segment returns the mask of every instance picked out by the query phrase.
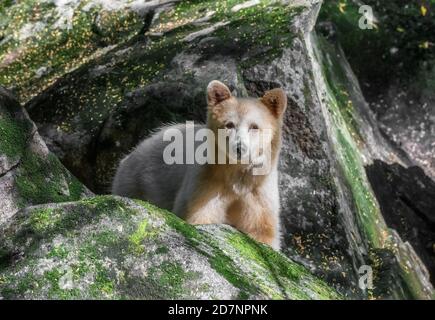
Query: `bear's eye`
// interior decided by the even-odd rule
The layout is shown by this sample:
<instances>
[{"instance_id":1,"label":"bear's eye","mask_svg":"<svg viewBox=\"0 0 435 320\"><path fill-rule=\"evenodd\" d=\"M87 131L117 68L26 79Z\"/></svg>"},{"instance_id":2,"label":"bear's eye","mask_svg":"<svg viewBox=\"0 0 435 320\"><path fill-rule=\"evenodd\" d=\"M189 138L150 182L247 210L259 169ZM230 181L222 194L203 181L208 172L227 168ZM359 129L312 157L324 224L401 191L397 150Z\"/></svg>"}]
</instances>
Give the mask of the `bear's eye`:
<instances>
[{"instance_id":1,"label":"bear's eye","mask_svg":"<svg viewBox=\"0 0 435 320\"><path fill-rule=\"evenodd\" d=\"M233 122L229 122L227 123L226 123L225 127L228 129L233 129L235 126Z\"/></svg>"},{"instance_id":2,"label":"bear's eye","mask_svg":"<svg viewBox=\"0 0 435 320\"><path fill-rule=\"evenodd\" d=\"M257 124L251 124L249 128L249 130L258 130L259 128Z\"/></svg>"}]
</instances>

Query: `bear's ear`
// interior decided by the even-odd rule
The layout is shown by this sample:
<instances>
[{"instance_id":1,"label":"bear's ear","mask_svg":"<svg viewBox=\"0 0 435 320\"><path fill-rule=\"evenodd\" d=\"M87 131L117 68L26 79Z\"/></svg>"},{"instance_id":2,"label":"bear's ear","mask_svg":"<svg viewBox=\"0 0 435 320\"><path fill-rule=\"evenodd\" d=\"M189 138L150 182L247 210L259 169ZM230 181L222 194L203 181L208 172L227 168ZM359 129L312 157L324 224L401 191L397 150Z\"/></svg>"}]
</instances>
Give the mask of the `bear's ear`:
<instances>
[{"instance_id":1,"label":"bear's ear","mask_svg":"<svg viewBox=\"0 0 435 320\"><path fill-rule=\"evenodd\" d=\"M214 106L228 99L232 96L231 92L227 86L221 82L216 80L213 80L208 84L207 89L207 101L209 106Z\"/></svg>"},{"instance_id":2,"label":"bear's ear","mask_svg":"<svg viewBox=\"0 0 435 320\"><path fill-rule=\"evenodd\" d=\"M287 106L287 98L286 94L283 89L279 88L278 88L270 90L264 93L264 95L260 100L271 112L276 118L280 118L284 113Z\"/></svg>"}]
</instances>

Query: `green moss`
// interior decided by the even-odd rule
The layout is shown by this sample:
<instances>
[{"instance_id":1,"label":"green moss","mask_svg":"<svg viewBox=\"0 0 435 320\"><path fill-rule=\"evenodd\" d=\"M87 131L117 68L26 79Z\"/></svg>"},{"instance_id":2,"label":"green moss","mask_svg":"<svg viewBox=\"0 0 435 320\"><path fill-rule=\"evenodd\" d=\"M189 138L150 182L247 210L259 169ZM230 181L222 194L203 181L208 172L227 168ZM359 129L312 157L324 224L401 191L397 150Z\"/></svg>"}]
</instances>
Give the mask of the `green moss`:
<instances>
[{"instance_id":1,"label":"green moss","mask_svg":"<svg viewBox=\"0 0 435 320\"><path fill-rule=\"evenodd\" d=\"M138 212L132 208L128 208L124 201L108 196L100 196L79 201L75 206L66 212L61 208L37 208L29 211L26 216L20 216L16 222L22 227L4 236L12 239L15 244L23 246L28 253L33 252L37 247L41 237L47 240L51 239L55 236L61 234L67 237L72 237L78 229L84 225L95 222L105 215L122 222L127 222L130 216ZM94 234L91 238L94 244L89 248L95 248L95 246L116 246L121 236L116 232L111 230L102 230ZM5 265L10 252L2 248L3 252L0 256L1 261L5 260ZM54 248L50 254L54 256L63 254L63 250Z\"/></svg>"},{"instance_id":2,"label":"green moss","mask_svg":"<svg viewBox=\"0 0 435 320\"><path fill-rule=\"evenodd\" d=\"M382 223L381 214L374 195L368 182L360 153L359 146L363 147L363 140L360 134L355 118L355 112L352 100L348 92L351 88L347 88L349 80L345 77L345 72L341 67L341 63L337 57L337 49L327 42L323 37L319 36L317 44L322 51L316 51L317 59L321 65L326 85L328 110L330 111L333 129L335 151L346 180L351 190L357 212L358 221L368 240L375 246L380 246L385 240L386 227Z\"/></svg>"},{"instance_id":3,"label":"green moss","mask_svg":"<svg viewBox=\"0 0 435 320\"><path fill-rule=\"evenodd\" d=\"M166 217L166 221L169 226L178 232L185 237L189 244L193 246L197 246L198 242L202 239L197 230L193 226L189 224L172 214Z\"/></svg>"},{"instance_id":4,"label":"green moss","mask_svg":"<svg viewBox=\"0 0 435 320\"><path fill-rule=\"evenodd\" d=\"M211 267L215 270L236 287L244 292L246 291L251 293L255 292L255 287L243 276L241 271L234 263L231 258L221 252L218 246L212 240L200 233L198 231L195 227L187 223L173 214L165 210L163 210L143 201L136 200L137 203L145 207L151 212L159 212L165 220L167 225L185 237L187 243L196 248L199 252L207 257ZM207 242L213 249L213 253L206 252L197 246L202 242Z\"/></svg>"},{"instance_id":5,"label":"green moss","mask_svg":"<svg viewBox=\"0 0 435 320\"><path fill-rule=\"evenodd\" d=\"M209 0L204 1L192 0L185 0L176 5L174 9L161 14L159 18L159 23L150 31L157 32L163 32L174 28L174 24L176 28L184 26L198 19L202 18L209 12L215 12L209 21L211 22L234 21L243 19L258 24L266 24L278 30L285 17L274 16L278 20L269 19L265 16L280 6L284 10L299 10L293 6L277 5L274 0L263 0L258 4L254 6L242 9L236 12L230 10L235 6L247 2L244 0L217 1ZM273 16L274 12L269 16Z\"/></svg>"},{"instance_id":6,"label":"green moss","mask_svg":"<svg viewBox=\"0 0 435 320\"><path fill-rule=\"evenodd\" d=\"M52 258L58 258L62 260L68 257L68 253L69 253L65 246L61 245L53 247L47 255L47 257Z\"/></svg>"},{"instance_id":7,"label":"green moss","mask_svg":"<svg viewBox=\"0 0 435 320\"><path fill-rule=\"evenodd\" d=\"M65 169L58 159L52 153L45 156L36 154L31 148L30 144L32 126L30 122L11 118L10 114L6 111L0 115L0 153L19 161L15 176L15 184L19 194L20 198L19 202L22 207L38 204L53 202L59 202L75 200L79 199L84 191L83 185Z\"/></svg>"},{"instance_id":8,"label":"green moss","mask_svg":"<svg viewBox=\"0 0 435 320\"><path fill-rule=\"evenodd\" d=\"M258 289L246 275L241 272L240 268L235 264L232 258L223 253L217 248L214 249L211 255L204 253L208 256L208 260L212 268L222 276L230 283L235 287L240 289L240 294L239 298L246 297L258 293L259 291Z\"/></svg>"},{"instance_id":9,"label":"green moss","mask_svg":"<svg viewBox=\"0 0 435 320\"><path fill-rule=\"evenodd\" d=\"M19 229L13 234L22 234L24 243L13 239L14 246L19 244L25 258L12 266L7 261L0 274L0 281L8 285L0 285L0 294L4 297L15 297L25 295L31 297L43 296L56 299L99 298L126 298L134 296L175 298L197 296L195 292L189 292L191 286L201 285L198 290L212 291L203 275L176 261L165 260L170 250L165 244L159 244L154 252L147 252L143 241L151 234L160 235L160 231L152 228L151 221L168 221L173 231L185 236L186 240L184 244L191 245L193 251L208 260L209 266L239 290L239 298L244 299L265 295L276 299L286 297L285 292L290 292L292 298L311 298L306 291L326 297L336 297L333 290L327 289L323 282L310 275L308 271L290 261L282 255L251 239L234 231L225 231L229 238L221 243L210 233L198 230L193 226L187 224L172 214L141 201L131 202L113 196L100 196L79 201L72 205L67 203L65 211L60 206L52 209L35 209L24 216ZM127 259L145 259L160 254L160 258L151 261L147 269L146 278L133 278L124 267L123 260L126 254L132 256ZM123 286L133 280L147 291L126 295ZM273 274L277 276L285 287L284 292L277 291ZM72 289L62 287L62 282L68 277L72 280ZM42 261L48 270L41 274L35 271ZM133 257L130 253L131 246L139 248L135 251L141 253L141 257ZM103 220L105 226L108 218L113 228L97 227ZM53 241L61 234L61 245L54 245ZM41 255L39 248L48 248L48 252ZM7 249L0 256L6 258L10 253ZM147 212L138 208L137 204L146 208ZM160 259L164 260L161 264L152 264ZM115 228L118 223L122 225L121 229ZM141 212L140 220L136 215ZM163 230L167 231L163 222Z\"/></svg>"},{"instance_id":10,"label":"green moss","mask_svg":"<svg viewBox=\"0 0 435 320\"><path fill-rule=\"evenodd\" d=\"M137 203L145 207L152 213L156 213L166 220L167 225L185 237L187 244L195 247L198 252L206 256L212 268L226 279L231 284L240 289L241 297L247 297L258 292L257 288L253 284L233 261L233 259L221 251L220 247L215 242L215 240L201 233L193 226L187 223L173 214L148 203L141 201L137 201ZM207 243L212 249L211 253L204 250L197 246L202 242Z\"/></svg>"},{"instance_id":11,"label":"green moss","mask_svg":"<svg viewBox=\"0 0 435 320\"><path fill-rule=\"evenodd\" d=\"M270 5L270 1L265 1L260 5L245 9L231 15L226 14L226 17L231 23L217 30L214 34L230 45L236 42L241 54L245 52L258 50L259 53L242 62L241 65L246 68L259 63L266 63L272 60L281 54L283 49L290 46L289 45L296 35L290 31L289 22L300 12L300 8L278 5ZM217 15L216 20L222 19L221 15Z\"/></svg>"},{"instance_id":12,"label":"green moss","mask_svg":"<svg viewBox=\"0 0 435 320\"><path fill-rule=\"evenodd\" d=\"M27 267L31 270L20 275L15 272L7 274L6 273L5 286L0 286L0 295L7 299L26 295L31 296L35 293L45 291L47 299L74 299L80 297L80 291L77 289L61 289L60 286L62 276L64 276L67 271L62 271L55 267L46 271L40 276L37 273L41 270L36 270L35 260L32 257L27 263ZM20 263L17 267L18 267L22 264Z\"/></svg>"},{"instance_id":13,"label":"green moss","mask_svg":"<svg viewBox=\"0 0 435 320\"><path fill-rule=\"evenodd\" d=\"M93 236L93 240L95 241L96 245L105 246L111 246L116 245L118 241L119 243L120 236L119 234L111 230L104 230L100 232Z\"/></svg>"},{"instance_id":14,"label":"green moss","mask_svg":"<svg viewBox=\"0 0 435 320\"><path fill-rule=\"evenodd\" d=\"M80 290L76 289L60 289L60 283L61 279L68 271L61 271L56 268L54 268L45 272L44 271L43 279L49 286L48 294L48 298L53 299L72 299L80 297ZM42 285L46 285L45 283Z\"/></svg>"},{"instance_id":15,"label":"green moss","mask_svg":"<svg viewBox=\"0 0 435 320\"><path fill-rule=\"evenodd\" d=\"M186 277L186 273L182 267L178 264L166 261L158 267L151 268L149 272L151 278L157 277L157 282L161 289L165 289L169 290L169 295L175 297L183 291L183 285L185 281Z\"/></svg>"},{"instance_id":16,"label":"green moss","mask_svg":"<svg viewBox=\"0 0 435 320\"><path fill-rule=\"evenodd\" d=\"M118 104L124 99L126 94L139 87L146 86L152 81L158 79L168 67L170 62L177 53L181 51L182 45L182 37L189 32L183 29L178 32L154 41L148 42L146 46L142 46L125 53L120 57L115 54L107 54L104 58L95 60L84 68L63 78L64 89L68 91L68 97L62 95L54 98L62 107L55 110L56 119L62 119L59 129L65 132L73 132L79 126L86 129L89 135L97 134L100 127L104 120L116 109ZM88 70L98 66L110 64L110 71L94 77L89 76ZM40 121L53 121L45 118ZM120 46L119 50L124 49Z\"/></svg>"},{"instance_id":17,"label":"green moss","mask_svg":"<svg viewBox=\"0 0 435 320\"><path fill-rule=\"evenodd\" d=\"M141 221L138 226L136 230L133 234L129 236L129 241L131 245L132 250L137 254L142 254L145 250L143 242L143 241L148 238L153 237L158 233L154 230L150 230L148 226L148 219L144 219L146 220Z\"/></svg>"},{"instance_id":18,"label":"green moss","mask_svg":"<svg viewBox=\"0 0 435 320\"><path fill-rule=\"evenodd\" d=\"M115 284L112 278L106 270L98 264L97 266L97 270L96 275L94 281L89 288L92 295L96 298L100 298L102 295L105 296L113 298L114 291L115 287Z\"/></svg>"},{"instance_id":19,"label":"green moss","mask_svg":"<svg viewBox=\"0 0 435 320\"><path fill-rule=\"evenodd\" d=\"M29 127L27 124L10 119L7 115L3 114L0 117L0 154L5 155L9 157L15 157L20 156L23 152L26 146L27 135L25 134L29 131Z\"/></svg>"},{"instance_id":20,"label":"green moss","mask_svg":"<svg viewBox=\"0 0 435 320\"><path fill-rule=\"evenodd\" d=\"M77 200L81 198L84 189L80 182L68 172L54 155L50 154L44 159L28 150L26 150L23 155L16 179L16 184L21 200L21 204L23 207L30 204L40 204L54 202L61 202Z\"/></svg>"},{"instance_id":21,"label":"green moss","mask_svg":"<svg viewBox=\"0 0 435 320\"><path fill-rule=\"evenodd\" d=\"M287 297L287 290L293 298L304 299L309 299L310 297L306 291L300 289L305 287L313 292L322 298L327 299L331 298L336 299L340 296L329 287L322 280L311 279L302 285L304 279L312 278L311 274L303 267L289 260L280 253L243 235L236 233L229 233L227 239L230 245L236 249L241 256L248 261L252 261L263 268L262 273L266 270L268 275L267 282L271 283L275 283L278 287L282 286L281 280L285 282L290 281L294 284L299 284L299 286L294 285L290 288L285 288L285 290L279 294L275 291L271 290L269 285L263 285L263 290L276 299L282 299Z\"/></svg>"},{"instance_id":22,"label":"green moss","mask_svg":"<svg viewBox=\"0 0 435 320\"><path fill-rule=\"evenodd\" d=\"M380 245L383 240L383 230L385 229L379 221L380 213L377 203L366 177L365 171L360 156L360 152L352 137L357 137L351 134L347 128L342 114L334 108L338 108L338 103L334 95L329 94L329 105L336 122L335 125L335 133L337 143L335 147L337 154L347 182L352 192L360 224L365 232L366 237L375 245Z\"/></svg>"},{"instance_id":23,"label":"green moss","mask_svg":"<svg viewBox=\"0 0 435 320\"><path fill-rule=\"evenodd\" d=\"M31 273L26 273L24 276L17 279L16 286L15 290L20 294L24 294L29 291L39 286L39 283L35 276Z\"/></svg>"},{"instance_id":24,"label":"green moss","mask_svg":"<svg viewBox=\"0 0 435 320\"><path fill-rule=\"evenodd\" d=\"M343 119L348 131L357 144L363 143L364 140L359 131L358 124L356 117L356 112L353 99L348 93L355 89L350 86L350 79L347 78L340 59L346 59L338 55L338 50L334 46L321 36L318 36L318 43L322 50L322 55L320 56L322 69L327 88L331 94L330 99L334 100L331 107L331 111L335 114L339 113L339 117Z\"/></svg>"},{"instance_id":25,"label":"green moss","mask_svg":"<svg viewBox=\"0 0 435 320\"><path fill-rule=\"evenodd\" d=\"M33 232L46 236L54 235L59 233L68 234L82 225L100 218L102 215L116 213L120 215L124 214L128 216L132 211L124 209L125 205L122 201L109 196L101 196L83 200L75 207L67 212L65 212L61 209L44 208L32 210L29 214L29 226ZM100 233L96 234L94 239L100 243L109 243L117 235L107 230L105 230ZM18 242L18 239L13 240Z\"/></svg>"},{"instance_id":26,"label":"green moss","mask_svg":"<svg viewBox=\"0 0 435 320\"><path fill-rule=\"evenodd\" d=\"M366 178L365 171L360 158L359 152L344 135L341 130L337 130L337 139L339 146L340 157L346 178L350 186L362 228L365 232L367 237L373 245L380 246L383 241L383 232L385 232L385 228L380 222L380 211L374 195Z\"/></svg>"},{"instance_id":27,"label":"green moss","mask_svg":"<svg viewBox=\"0 0 435 320\"><path fill-rule=\"evenodd\" d=\"M230 245L237 249L239 253L249 261L250 260L254 261L263 267L270 270L271 268L276 269L270 271L278 271L279 274L294 281L299 281L301 274L306 274L306 270L299 266L295 266L286 259L284 259L282 255L275 251L270 249L248 237L235 233L233 233L227 238Z\"/></svg>"},{"instance_id":28,"label":"green moss","mask_svg":"<svg viewBox=\"0 0 435 320\"><path fill-rule=\"evenodd\" d=\"M214 238L210 237L207 233L200 232L193 226L188 224L168 211L163 210L143 201L135 200L139 205L143 206L149 210L151 214L157 214L166 220L166 224L185 237L186 243L194 247L197 252L205 256L213 269L235 287L240 290L238 298L245 299L262 292L279 299L285 298L285 293L277 293L276 290L271 288L269 283L275 283L279 288L280 284L272 274L276 275L287 283L293 283L291 290L292 296L296 298L303 299L311 298L308 294L299 288L295 283L307 282L302 285L307 287L314 293L325 299L332 298L339 298L338 294L327 286L323 281L315 279L306 269L290 261L281 254L254 240L237 232L229 232L227 237L228 245L236 249L244 261L252 261L261 267L257 272L270 275L263 281L267 281L261 286L258 280L252 275L241 270L232 257L223 251L221 247ZM211 251L202 249L199 245L201 243L207 243ZM251 270L255 276L256 270Z\"/></svg>"},{"instance_id":29,"label":"green moss","mask_svg":"<svg viewBox=\"0 0 435 320\"><path fill-rule=\"evenodd\" d=\"M156 214L163 218L168 226L172 228L178 232L185 237L188 243L193 246L196 246L199 240L201 240L201 236L195 228L195 227L187 223L183 220L179 218L171 212L160 208L153 205L148 202L146 202L139 200L134 200L136 203L145 208L152 214Z\"/></svg>"},{"instance_id":30,"label":"green moss","mask_svg":"<svg viewBox=\"0 0 435 320\"><path fill-rule=\"evenodd\" d=\"M41 232L45 230L50 227L52 227L57 223L56 219L60 219L57 215L55 220L54 209L49 208L47 209L39 209L33 212L32 213L30 217L30 224L35 231L40 232Z\"/></svg>"},{"instance_id":31,"label":"green moss","mask_svg":"<svg viewBox=\"0 0 435 320\"><path fill-rule=\"evenodd\" d=\"M155 254L164 254L162 255L169 253L169 248L165 246L161 246L157 248L155 252Z\"/></svg>"},{"instance_id":32,"label":"green moss","mask_svg":"<svg viewBox=\"0 0 435 320\"><path fill-rule=\"evenodd\" d=\"M152 29L153 32L159 32L166 31L173 28L175 23L176 28L177 27L183 26L205 16L207 12L214 12L213 19L210 21L225 21L232 15L231 8L236 5L245 2L244 0L231 0L227 1L221 0L216 1L210 0L200 1L202 0L186 0L177 4L174 9L167 12L163 12L159 18L159 24ZM262 0L262 4L264 5L271 2ZM263 6L257 5L257 8Z\"/></svg>"},{"instance_id":33,"label":"green moss","mask_svg":"<svg viewBox=\"0 0 435 320\"><path fill-rule=\"evenodd\" d=\"M85 0L75 9L70 28L63 29L54 27L58 17L55 5L45 1L25 0L11 6L2 15L2 21L6 22L0 25L0 34L11 39L0 48L0 59L20 52L19 57L14 60L3 68L0 78L0 83L6 86L17 86L18 92L22 101L26 101L52 83L57 77L61 76L91 59L93 55L99 55L99 48L119 43L127 40L141 29L143 23L141 17L130 10L106 11L97 6L89 10L82 10L89 1ZM43 23L43 28L25 40L18 38L19 30L27 24L37 22ZM41 67L47 67L48 73L39 78L35 77L35 72ZM95 22L98 15L98 20L99 28Z\"/></svg>"},{"instance_id":34,"label":"green moss","mask_svg":"<svg viewBox=\"0 0 435 320\"><path fill-rule=\"evenodd\" d=\"M103 265L102 261L104 261L105 253L105 246L95 242L95 239L88 239L80 246L78 255L79 263L74 269L74 275L76 279L81 279L89 274L93 276L93 281L89 288L89 294L95 298L108 297L115 298L114 293L115 284L114 275L110 274L108 269ZM107 236L103 238L107 241Z\"/></svg>"},{"instance_id":35,"label":"green moss","mask_svg":"<svg viewBox=\"0 0 435 320\"><path fill-rule=\"evenodd\" d=\"M0 4L0 14L3 15L6 9L7 9L11 6L13 5L14 1L12 0L3 0Z\"/></svg>"},{"instance_id":36,"label":"green moss","mask_svg":"<svg viewBox=\"0 0 435 320\"><path fill-rule=\"evenodd\" d=\"M114 197L110 195L99 195L101 196L96 196L82 199L78 202L79 204L92 209L92 211L98 213L98 216L104 214L111 215L116 213L117 216L127 218L131 215L137 214L137 211L129 207L125 202L118 198Z\"/></svg>"}]
</instances>

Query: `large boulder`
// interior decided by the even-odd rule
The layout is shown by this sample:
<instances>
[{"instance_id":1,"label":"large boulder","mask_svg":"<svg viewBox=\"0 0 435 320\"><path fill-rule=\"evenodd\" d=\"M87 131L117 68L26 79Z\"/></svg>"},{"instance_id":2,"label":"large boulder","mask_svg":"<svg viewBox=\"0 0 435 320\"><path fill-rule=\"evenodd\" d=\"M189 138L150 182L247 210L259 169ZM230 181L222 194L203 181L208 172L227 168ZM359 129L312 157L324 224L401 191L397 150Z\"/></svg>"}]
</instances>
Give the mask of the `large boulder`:
<instances>
[{"instance_id":1,"label":"large boulder","mask_svg":"<svg viewBox=\"0 0 435 320\"><path fill-rule=\"evenodd\" d=\"M429 177L435 181L435 168L433 136L435 129L434 111L435 95L433 88L435 73L435 53L433 49L435 37L432 31L435 27L434 2L413 3L403 0L392 1L385 3L374 0L365 0L365 4L370 6L373 12L373 21L365 19L358 13L361 5L360 1L350 1L340 6L341 0L326 1L319 16L319 29L329 29L328 34L340 43L352 69L358 78L364 97L375 116L380 131L408 159L408 165L420 166ZM367 27L363 30L359 27L362 22Z\"/></svg>"},{"instance_id":2,"label":"large boulder","mask_svg":"<svg viewBox=\"0 0 435 320\"><path fill-rule=\"evenodd\" d=\"M427 267L408 241L409 239L398 234L393 225L386 223L382 209L386 199L380 199L382 206L378 202L379 195L374 193L369 178L366 173L366 167L377 161L386 161L400 165L407 162L405 157L381 134L374 118L362 94L359 84L348 63L339 44L334 41L329 41L322 36L313 35L311 42L313 46L314 64L313 68L319 94L322 98L323 116L328 128L328 134L334 154L334 160L339 172L335 179L341 205L349 210L345 216L346 221L355 224L363 240L353 237L358 233L352 233L353 239L359 247L359 252L365 255L367 265L373 268L376 284L370 294L372 298L382 298L391 297L397 299L407 298L432 299L434 294Z\"/></svg>"},{"instance_id":3,"label":"large boulder","mask_svg":"<svg viewBox=\"0 0 435 320\"><path fill-rule=\"evenodd\" d=\"M370 7L361 8L361 1L328 1L324 3L318 20L317 29L322 35L322 43L328 43L336 49L329 50L326 45L321 45L325 55L326 74L330 88L342 107L342 113L351 132L355 136L370 183L379 202L382 215L388 227L397 231L399 236L416 251L423 262L421 270L435 284L435 229L433 223L435 216L434 206L435 192L434 186L435 150L434 140L435 124L435 97L433 87L435 53L433 49L435 23L433 2L413 3L399 0L382 3L378 1L366 0L364 4L369 5L374 14L372 19L363 18L362 13Z\"/></svg>"},{"instance_id":4,"label":"large boulder","mask_svg":"<svg viewBox=\"0 0 435 320\"><path fill-rule=\"evenodd\" d=\"M35 124L29 118L27 113L12 95L0 86L0 225L22 208L27 206L51 202L59 202L77 200L90 194L89 190L80 183L60 162L54 154L50 153L37 131Z\"/></svg>"},{"instance_id":5,"label":"large boulder","mask_svg":"<svg viewBox=\"0 0 435 320\"><path fill-rule=\"evenodd\" d=\"M144 26L149 23L149 14L178 0L149 1L140 1L120 0L112 1L90 0L37 0L33 1L3 1L0 8L0 83L15 92L22 103L27 101L49 86L58 78L73 70L92 59L104 54L115 46L127 41L136 35L142 33Z\"/></svg>"},{"instance_id":6,"label":"large boulder","mask_svg":"<svg viewBox=\"0 0 435 320\"><path fill-rule=\"evenodd\" d=\"M108 196L102 196L71 203L46 205L27 208L18 213L0 232L0 299L207 299L339 299L340 295L320 279L316 278L305 268L267 246L258 243L228 226L209 225L197 228L187 224L172 214L143 202Z\"/></svg>"}]
</instances>

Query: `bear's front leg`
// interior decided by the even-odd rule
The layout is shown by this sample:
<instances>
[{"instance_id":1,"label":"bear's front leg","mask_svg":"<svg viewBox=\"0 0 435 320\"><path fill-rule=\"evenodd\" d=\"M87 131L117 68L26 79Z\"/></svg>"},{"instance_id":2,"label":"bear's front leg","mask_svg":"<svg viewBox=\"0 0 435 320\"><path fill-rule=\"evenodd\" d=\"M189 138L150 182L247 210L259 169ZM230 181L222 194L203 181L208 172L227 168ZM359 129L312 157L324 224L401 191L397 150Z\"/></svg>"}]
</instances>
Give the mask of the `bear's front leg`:
<instances>
[{"instance_id":1,"label":"bear's front leg","mask_svg":"<svg viewBox=\"0 0 435 320\"><path fill-rule=\"evenodd\" d=\"M239 230L247 234L254 239L265 244L269 245L275 249L280 250L280 245L279 232L278 217L269 206L256 195L250 195L241 200L235 201L230 208L227 217L229 224L230 224Z\"/></svg>"},{"instance_id":2,"label":"bear's front leg","mask_svg":"<svg viewBox=\"0 0 435 320\"><path fill-rule=\"evenodd\" d=\"M187 205L187 209L185 215L185 219L188 223L193 224L217 224L224 223L225 221L224 199L217 194L209 192L202 192L193 198Z\"/></svg>"},{"instance_id":3,"label":"bear's front leg","mask_svg":"<svg viewBox=\"0 0 435 320\"><path fill-rule=\"evenodd\" d=\"M279 245L280 244L276 245L276 239L277 235L276 224L274 220L268 212L263 211L255 220L257 220L248 226L246 233L256 240L260 242L264 243L279 250Z\"/></svg>"}]
</instances>

